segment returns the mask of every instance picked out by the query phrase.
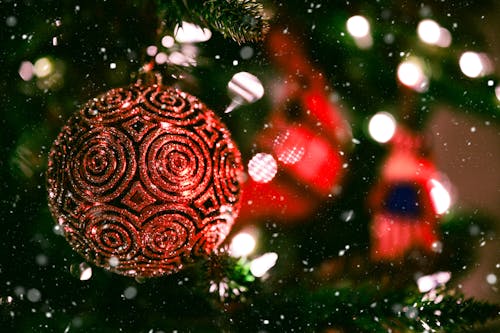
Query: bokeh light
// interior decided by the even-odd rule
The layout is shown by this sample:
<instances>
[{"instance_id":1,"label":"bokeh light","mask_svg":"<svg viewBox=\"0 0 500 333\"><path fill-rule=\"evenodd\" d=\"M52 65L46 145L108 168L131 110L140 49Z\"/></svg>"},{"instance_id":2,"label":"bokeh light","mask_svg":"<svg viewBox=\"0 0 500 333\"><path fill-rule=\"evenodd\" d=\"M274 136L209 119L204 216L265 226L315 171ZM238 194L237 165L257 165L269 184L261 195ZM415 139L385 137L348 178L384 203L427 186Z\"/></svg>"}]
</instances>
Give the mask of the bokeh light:
<instances>
[{"instance_id":1,"label":"bokeh light","mask_svg":"<svg viewBox=\"0 0 500 333\"><path fill-rule=\"evenodd\" d=\"M438 181L432 178L430 181L431 188L430 193L431 198L436 214L442 214L446 213L449 208L451 204L451 197L449 191Z\"/></svg>"},{"instance_id":2,"label":"bokeh light","mask_svg":"<svg viewBox=\"0 0 500 333\"><path fill-rule=\"evenodd\" d=\"M445 284L449 281L451 277L451 273L450 272L446 272L442 271L444 272L438 272L434 274L430 275L426 275L422 276L417 279L417 283L419 291L423 293L428 292L434 289L439 286L441 286Z\"/></svg>"},{"instance_id":3,"label":"bokeh light","mask_svg":"<svg viewBox=\"0 0 500 333\"><path fill-rule=\"evenodd\" d=\"M358 15L350 17L347 21L347 29L350 34L354 37L356 38L360 38L368 36L370 32L370 26L368 21L365 17Z\"/></svg>"},{"instance_id":4,"label":"bokeh light","mask_svg":"<svg viewBox=\"0 0 500 333\"><path fill-rule=\"evenodd\" d=\"M265 275L269 269L270 269L275 265L278 258L277 254L273 252L269 252L253 260L252 261L250 265L250 270L252 274L256 277L261 277Z\"/></svg>"},{"instance_id":5,"label":"bokeh light","mask_svg":"<svg viewBox=\"0 0 500 333\"><path fill-rule=\"evenodd\" d=\"M423 67L420 61L416 59L409 59L399 64L397 71L397 76L400 82L404 85L418 92L424 92L428 89L429 81L423 70Z\"/></svg>"},{"instance_id":6,"label":"bokeh light","mask_svg":"<svg viewBox=\"0 0 500 333\"><path fill-rule=\"evenodd\" d=\"M199 26L192 23L186 22L182 22L182 25L177 25L174 31L175 31L174 36L176 41L180 43L195 43L207 41L211 38L212 34L210 30L206 28L202 28Z\"/></svg>"},{"instance_id":7,"label":"bokeh light","mask_svg":"<svg viewBox=\"0 0 500 333\"><path fill-rule=\"evenodd\" d=\"M424 19L426 20L423 20L418 24L417 31L419 38L424 42L430 44L436 44L439 40L441 32L441 28L440 28L439 24L434 21L429 19Z\"/></svg>"},{"instance_id":8,"label":"bokeh light","mask_svg":"<svg viewBox=\"0 0 500 333\"><path fill-rule=\"evenodd\" d=\"M18 72L20 76L24 81L28 81L32 79L34 75L34 72L33 65L31 62L27 61L23 61L21 64L19 69Z\"/></svg>"},{"instance_id":9,"label":"bokeh light","mask_svg":"<svg viewBox=\"0 0 500 333\"><path fill-rule=\"evenodd\" d=\"M87 263L83 262L79 264L75 263L70 266L70 270L71 274L80 280L83 281L89 280L92 276L92 268Z\"/></svg>"},{"instance_id":10,"label":"bokeh light","mask_svg":"<svg viewBox=\"0 0 500 333\"><path fill-rule=\"evenodd\" d=\"M243 257L247 256L252 253L256 245L256 241L253 235L247 232L241 232L233 237L229 248L230 254L235 257Z\"/></svg>"},{"instance_id":11,"label":"bokeh light","mask_svg":"<svg viewBox=\"0 0 500 333\"><path fill-rule=\"evenodd\" d=\"M266 183L272 180L275 176L277 172L277 163L273 156L269 154L265 153L256 153L248 163L248 172L250 176L255 182L262 183Z\"/></svg>"},{"instance_id":12,"label":"bokeh light","mask_svg":"<svg viewBox=\"0 0 500 333\"><path fill-rule=\"evenodd\" d=\"M146 52L148 56L155 56L157 54L158 50L157 46L153 45L151 45L147 47Z\"/></svg>"},{"instance_id":13,"label":"bokeh light","mask_svg":"<svg viewBox=\"0 0 500 333\"><path fill-rule=\"evenodd\" d=\"M470 51L466 51L460 56L459 63L460 68L464 75L469 77L474 78L480 77L491 73L492 69L491 61L489 59L484 53L479 53Z\"/></svg>"},{"instance_id":14,"label":"bokeh light","mask_svg":"<svg viewBox=\"0 0 500 333\"><path fill-rule=\"evenodd\" d=\"M361 49L366 49L372 46L373 42L370 31L370 25L368 21L365 17L358 15L350 17L347 21L346 26L349 33L354 39L357 46Z\"/></svg>"},{"instance_id":15,"label":"bokeh light","mask_svg":"<svg viewBox=\"0 0 500 333\"><path fill-rule=\"evenodd\" d=\"M436 42L436 46L437 45L444 48L450 46L452 41L452 37L450 32L448 29L441 27L440 28L440 33L438 41Z\"/></svg>"},{"instance_id":16,"label":"bokeh light","mask_svg":"<svg viewBox=\"0 0 500 333\"><path fill-rule=\"evenodd\" d=\"M161 41L162 46L166 47L164 48L169 48L173 46L175 42L174 38L171 36L167 35L163 37Z\"/></svg>"},{"instance_id":17,"label":"bokeh light","mask_svg":"<svg viewBox=\"0 0 500 333\"><path fill-rule=\"evenodd\" d=\"M308 143L304 140L308 140L302 136L296 135L292 135L288 130L284 132L277 135L273 142L273 150L277 156L278 160L285 164L291 165L295 164L301 160L305 154L305 145Z\"/></svg>"},{"instance_id":18,"label":"bokeh light","mask_svg":"<svg viewBox=\"0 0 500 333\"><path fill-rule=\"evenodd\" d=\"M396 130L396 122L394 118L390 113L384 112L379 112L370 119L368 127L369 133L372 138L376 141L381 143L385 143L389 141L393 137Z\"/></svg>"},{"instance_id":19,"label":"bokeh light","mask_svg":"<svg viewBox=\"0 0 500 333\"><path fill-rule=\"evenodd\" d=\"M54 67L50 59L46 57L45 57L38 59L34 64L33 68L33 72L37 77L41 78L45 77L49 75L53 72Z\"/></svg>"},{"instance_id":20,"label":"bokeh light","mask_svg":"<svg viewBox=\"0 0 500 333\"><path fill-rule=\"evenodd\" d=\"M426 19L421 21L418 25L417 29L417 33L420 39L425 43L442 47L447 47L451 45L452 38L450 32L445 28L441 27L438 23L430 19Z\"/></svg>"}]
</instances>

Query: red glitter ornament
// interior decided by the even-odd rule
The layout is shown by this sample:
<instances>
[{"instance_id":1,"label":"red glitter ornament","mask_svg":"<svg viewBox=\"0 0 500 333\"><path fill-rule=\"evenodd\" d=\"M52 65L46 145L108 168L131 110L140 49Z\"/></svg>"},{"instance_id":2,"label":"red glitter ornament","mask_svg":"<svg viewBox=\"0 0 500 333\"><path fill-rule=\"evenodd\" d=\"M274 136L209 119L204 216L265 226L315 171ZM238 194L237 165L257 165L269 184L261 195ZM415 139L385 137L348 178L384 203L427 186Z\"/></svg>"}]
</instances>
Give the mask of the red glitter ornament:
<instances>
[{"instance_id":1,"label":"red glitter ornament","mask_svg":"<svg viewBox=\"0 0 500 333\"><path fill-rule=\"evenodd\" d=\"M137 84L124 88L114 89L92 100L69 120L54 143L49 156L48 173L49 208L72 247L90 262L123 275L151 277L173 273L194 258L208 254L224 240L239 212L241 174L243 170L239 152L227 129L217 116L195 97L175 89L158 85L147 86Z\"/></svg>"}]
</instances>

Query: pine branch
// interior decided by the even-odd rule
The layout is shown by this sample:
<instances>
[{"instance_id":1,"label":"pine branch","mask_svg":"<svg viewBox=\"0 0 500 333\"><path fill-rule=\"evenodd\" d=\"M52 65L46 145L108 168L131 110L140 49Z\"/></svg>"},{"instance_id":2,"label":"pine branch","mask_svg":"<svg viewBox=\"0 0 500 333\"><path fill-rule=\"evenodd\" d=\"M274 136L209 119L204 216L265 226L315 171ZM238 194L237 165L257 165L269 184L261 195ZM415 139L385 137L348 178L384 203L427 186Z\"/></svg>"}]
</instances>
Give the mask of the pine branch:
<instances>
[{"instance_id":1,"label":"pine branch","mask_svg":"<svg viewBox=\"0 0 500 333\"><path fill-rule=\"evenodd\" d=\"M263 10L263 6L259 1L253 0L208 0L204 1L194 0L190 1L174 0L170 1L162 0L157 0L159 8L162 14L168 28L172 29L173 25L181 23L183 18L201 26L211 28L221 33L224 37L228 37L240 44L247 42L254 42L262 40L269 27L268 20Z\"/></svg>"},{"instance_id":2,"label":"pine branch","mask_svg":"<svg viewBox=\"0 0 500 333\"><path fill-rule=\"evenodd\" d=\"M238 328L249 327L271 330L284 330L301 328L301 331L313 332L322 331L326 329L337 329L360 332L386 332L390 329L400 332L420 332L424 331L447 332L470 329L476 325L498 317L500 309L498 305L475 301L450 294L433 293L431 297L423 295L416 290L396 290L381 292L376 287L367 285L362 287L351 287L337 288L325 287L311 292L305 288L297 288L294 292L272 293L259 293L249 300L247 307L233 317L246 318L237 323ZM258 309L266 309L265 313Z\"/></svg>"},{"instance_id":3,"label":"pine branch","mask_svg":"<svg viewBox=\"0 0 500 333\"><path fill-rule=\"evenodd\" d=\"M199 13L200 16L204 22L214 29L222 33L223 36L231 38L240 44L246 42L258 41L263 39L263 37L269 28L267 19L264 13L262 4L257 1L251 0L210 0L201 2L202 6Z\"/></svg>"},{"instance_id":4,"label":"pine branch","mask_svg":"<svg viewBox=\"0 0 500 333\"><path fill-rule=\"evenodd\" d=\"M440 330L447 332L462 330L464 331L469 330L477 324L483 324L489 319L497 318L500 313L500 307L497 305L479 301L472 299L465 299L460 296L454 296L446 295L441 300L439 295L433 300L428 300L422 301L419 305L419 312L418 317L422 324L439 331Z\"/></svg>"}]
</instances>

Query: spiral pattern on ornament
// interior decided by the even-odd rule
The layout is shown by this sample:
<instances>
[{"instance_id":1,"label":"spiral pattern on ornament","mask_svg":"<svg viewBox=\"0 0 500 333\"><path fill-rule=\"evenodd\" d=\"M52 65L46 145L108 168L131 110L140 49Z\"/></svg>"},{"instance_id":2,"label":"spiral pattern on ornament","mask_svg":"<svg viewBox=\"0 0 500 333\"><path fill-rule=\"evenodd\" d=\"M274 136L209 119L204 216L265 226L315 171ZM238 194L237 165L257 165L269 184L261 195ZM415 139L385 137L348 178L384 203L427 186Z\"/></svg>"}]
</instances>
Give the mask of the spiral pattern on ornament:
<instances>
[{"instance_id":1,"label":"spiral pattern on ornament","mask_svg":"<svg viewBox=\"0 0 500 333\"><path fill-rule=\"evenodd\" d=\"M156 260L165 260L171 258L189 257L193 242L193 236L196 232L194 219L198 216L194 212L188 211L181 206L175 204L156 207L145 220L142 226L143 232L143 237L142 241L143 245L143 254L146 258Z\"/></svg>"},{"instance_id":2,"label":"spiral pattern on ornament","mask_svg":"<svg viewBox=\"0 0 500 333\"><path fill-rule=\"evenodd\" d=\"M159 129L148 136L143 140L140 150L140 172L143 183L154 193L165 200L186 202L198 196L205 191L212 177L212 158L204 141L195 133L187 129L178 127L172 127L165 129Z\"/></svg>"},{"instance_id":3,"label":"spiral pattern on ornament","mask_svg":"<svg viewBox=\"0 0 500 333\"><path fill-rule=\"evenodd\" d=\"M132 178L136 169L136 160L133 145L129 138L119 131L113 128L95 128L72 142L69 167L70 181L76 193L81 197L94 202L105 202L113 199L120 195Z\"/></svg>"},{"instance_id":4,"label":"spiral pattern on ornament","mask_svg":"<svg viewBox=\"0 0 500 333\"><path fill-rule=\"evenodd\" d=\"M64 185L65 173L60 170L65 170L64 167L68 161L66 161L67 157L66 154L63 154L62 151L66 145L62 142L64 139L64 129L59 135L55 142L51 151L48 158L47 177L47 182L49 202L62 202L64 198L60 198L63 192L62 183ZM60 208L59 205L48 205L54 217L58 215L57 211Z\"/></svg>"},{"instance_id":5,"label":"spiral pattern on ornament","mask_svg":"<svg viewBox=\"0 0 500 333\"><path fill-rule=\"evenodd\" d=\"M195 257L200 257L205 256L209 254L222 243L229 232L232 225L226 219L218 217L214 218L210 218L209 224L204 227L198 234L193 247L192 254Z\"/></svg>"},{"instance_id":6,"label":"spiral pattern on ornament","mask_svg":"<svg viewBox=\"0 0 500 333\"><path fill-rule=\"evenodd\" d=\"M124 119L137 113L138 111L135 107L138 103L141 91L139 88L134 89L116 88L118 89L113 89L102 95L96 98L95 98L86 105L83 111L84 116L90 123L109 123Z\"/></svg>"},{"instance_id":7,"label":"spiral pattern on ornament","mask_svg":"<svg viewBox=\"0 0 500 333\"><path fill-rule=\"evenodd\" d=\"M144 92L144 100L142 103L144 110L160 120L167 120L167 121L177 125L190 125L196 122L200 114L200 110L192 105L196 103L196 99L193 97L169 87L160 87L154 86Z\"/></svg>"},{"instance_id":8,"label":"spiral pattern on ornament","mask_svg":"<svg viewBox=\"0 0 500 333\"><path fill-rule=\"evenodd\" d=\"M81 220L85 235L91 242L91 253L87 254L100 260L107 263L111 256L117 257L120 262L127 262L134 258L141 246L140 232L136 226L137 222L137 218L125 210L108 205L98 205L89 209Z\"/></svg>"},{"instance_id":9,"label":"spiral pattern on ornament","mask_svg":"<svg viewBox=\"0 0 500 333\"><path fill-rule=\"evenodd\" d=\"M89 251L90 247L88 239L81 234L79 230L68 226L63 226L62 228L64 235L73 248L83 255L85 257L89 255Z\"/></svg>"},{"instance_id":10,"label":"spiral pattern on ornament","mask_svg":"<svg viewBox=\"0 0 500 333\"><path fill-rule=\"evenodd\" d=\"M243 169L240 155L227 129L217 116L194 96L168 87L136 84L126 88L114 89L90 101L67 122L51 148L47 173L49 209L73 248L92 263L127 276L158 276L173 273L197 256L206 256L225 239L239 211L240 190L239 181Z\"/></svg>"},{"instance_id":11,"label":"spiral pattern on ornament","mask_svg":"<svg viewBox=\"0 0 500 333\"><path fill-rule=\"evenodd\" d=\"M241 167L241 158L239 153L235 148L231 148L225 143L221 143L216 147L215 160L215 166L214 164L216 186L221 196L225 199L227 203L235 203L239 198L240 189L239 184L240 177L243 171Z\"/></svg>"}]
</instances>

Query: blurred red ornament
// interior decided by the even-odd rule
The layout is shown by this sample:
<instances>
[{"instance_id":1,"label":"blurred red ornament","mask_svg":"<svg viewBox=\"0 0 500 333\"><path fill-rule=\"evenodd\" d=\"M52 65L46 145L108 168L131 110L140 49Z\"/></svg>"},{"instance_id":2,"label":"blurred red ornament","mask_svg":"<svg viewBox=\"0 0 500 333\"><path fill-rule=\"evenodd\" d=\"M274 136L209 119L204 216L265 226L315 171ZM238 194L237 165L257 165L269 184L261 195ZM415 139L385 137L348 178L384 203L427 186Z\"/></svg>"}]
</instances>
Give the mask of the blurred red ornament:
<instances>
[{"instance_id":1,"label":"blurred red ornament","mask_svg":"<svg viewBox=\"0 0 500 333\"><path fill-rule=\"evenodd\" d=\"M238 149L230 137L229 131L216 115L195 97L170 87L136 84L125 88L114 89L92 100L70 119L54 143L49 156L48 175L49 208L72 247L90 262L123 275L144 277L165 275L176 271L193 258L208 254L223 241L238 214L240 198L240 177L243 170Z\"/></svg>"},{"instance_id":2,"label":"blurred red ornament","mask_svg":"<svg viewBox=\"0 0 500 333\"><path fill-rule=\"evenodd\" d=\"M273 94L276 109L271 115L264 130L256 136L256 141L259 151L272 155L277 163L277 173L273 180L263 184L250 179L244 184L241 216L247 219L266 217L275 217L289 221L306 217L313 212L322 200L336 191L343 173L344 158L341 152L350 138L350 129L336 105L331 101L326 83L322 75L312 67L299 45L300 41L289 34L277 29L270 32L268 43L270 54L285 73L286 80L280 82Z\"/></svg>"},{"instance_id":3,"label":"blurred red ornament","mask_svg":"<svg viewBox=\"0 0 500 333\"><path fill-rule=\"evenodd\" d=\"M446 212L450 203L450 197L448 192L439 181L440 176L432 161L421 155L421 138L399 129L392 141L391 151L381 170L380 180L373 190L370 197L370 206L373 212L373 218L371 226L371 238L372 242L371 255L374 260L394 260L399 259L412 250L418 248L427 252L440 251L439 238L437 230L437 225L440 215Z\"/></svg>"}]
</instances>

